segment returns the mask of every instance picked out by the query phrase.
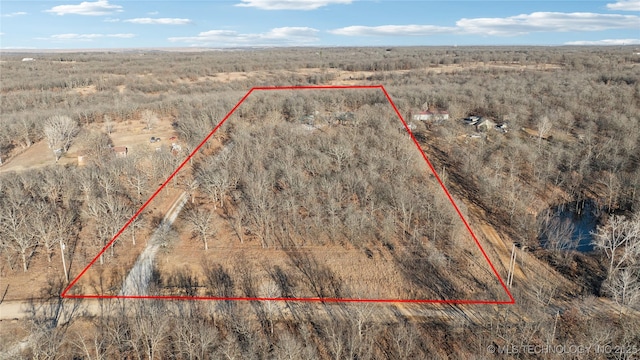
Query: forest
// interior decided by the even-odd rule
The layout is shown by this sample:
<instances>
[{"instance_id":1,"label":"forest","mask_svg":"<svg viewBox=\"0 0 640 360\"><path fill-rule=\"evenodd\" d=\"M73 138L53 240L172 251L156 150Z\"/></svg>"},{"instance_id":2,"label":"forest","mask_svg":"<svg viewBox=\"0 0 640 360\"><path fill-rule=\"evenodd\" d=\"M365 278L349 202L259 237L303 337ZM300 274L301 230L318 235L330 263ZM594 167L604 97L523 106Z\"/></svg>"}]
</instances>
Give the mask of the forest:
<instances>
[{"instance_id":1,"label":"forest","mask_svg":"<svg viewBox=\"0 0 640 360\"><path fill-rule=\"evenodd\" d=\"M299 48L180 53L141 51L30 54L36 61L22 62L23 53L1 53L0 142L0 353L2 358L174 358L178 359L239 358L273 359L296 358L511 358L514 353L500 352L513 346L600 346L610 351L571 353L577 359L640 357L640 102L640 57L636 48L627 47L479 47ZM156 246L148 294L234 298L385 299L383 303L279 301L166 301L143 299L69 299L59 296L141 207L145 207L68 293L121 295L127 275L145 249ZM198 147L252 86L383 85L412 133L408 132L380 90L267 91L250 95L202 147ZM475 243L421 155L423 151L483 247ZM492 300L487 304L442 303L420 304L396 302L391 299L457 299ZM448 112L448 120L420 120L414 115L436 110ZM185 166L161 191L155 192L183 161ZM557 353L519 353L521 357L553 358ZM463 121L472 116L486 120L484 127ZM505 284L501 284L483 256L481 248ZM9 307L21 305L22 311L7 317Z\"/></svg>"}]
</instances>

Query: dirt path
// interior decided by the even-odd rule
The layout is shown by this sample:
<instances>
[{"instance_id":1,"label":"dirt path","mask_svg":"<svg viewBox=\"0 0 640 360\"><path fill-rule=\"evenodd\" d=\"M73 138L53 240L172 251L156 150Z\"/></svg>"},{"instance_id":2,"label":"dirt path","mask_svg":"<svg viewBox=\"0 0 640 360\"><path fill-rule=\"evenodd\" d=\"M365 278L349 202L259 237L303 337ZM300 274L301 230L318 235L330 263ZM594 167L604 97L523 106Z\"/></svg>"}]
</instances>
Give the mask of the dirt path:
<instances>
[{"instance_id":1,"label":"dirt path","mask_svg":"<svg viewBox=\"0 0 640 360\"><path fill-rule=\"evenodd\" d=\"M480 229L485 238L491 245L494 251L499 257L500 264L506 269L508 269L511 258L511 246L507 246L507 245L498 234L495 228L485 223L480 225ZM527 277L522 270L519 263L519 259L517 257L514 269L514 278L523 280ZM517 255L520 255L520 251L517 249Z\"/></svg>"},{"instance_id":2,"label":"dirt path","mask_svg":"<svg viewBox=\"0 0 640 360\"><path fill-rule=\"evenodd\" d=\"M146 247L140 255L124 281L123 286L119 295L147 295L148 285L152 275L154 259L164 240L164 236L174 222L188 200L189 196L187 192L183 192L172 205L165 216L163 220L153 234Z\"/></svg>"},{"instance_id":3,"label":"dirt path","mask_svg":"<svg viewBox=\"0 0 640 360\"><path fill-rule=\"evenodd\" d=\"M0 304L0 321L19 319L23 319L33 315L34 311L41 313L51 314L56 312L56 308L60 307L60 306L69 308L71 303L79 300L65 300L61 303L39 302L39 300L34 300L32 301L5 301ZM100 304L99 300L91 299L84 299L78 302L78 307L75 311L75 314L80 313L93 316L100 314ZM67 320L64 316L65 312L63 311L59 321L63 322Z\"/></svg>"}]
</instances>

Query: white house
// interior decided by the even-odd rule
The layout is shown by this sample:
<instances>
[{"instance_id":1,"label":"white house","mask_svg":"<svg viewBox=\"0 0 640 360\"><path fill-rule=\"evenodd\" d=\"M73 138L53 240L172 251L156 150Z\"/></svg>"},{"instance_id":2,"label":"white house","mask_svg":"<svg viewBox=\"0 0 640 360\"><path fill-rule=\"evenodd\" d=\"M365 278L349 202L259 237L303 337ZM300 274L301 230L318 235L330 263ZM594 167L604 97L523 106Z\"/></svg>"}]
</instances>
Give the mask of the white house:
<instances>
[{"instance_id":1,"label":"white house","mask_svg":"<svg viewBox=\"0 0 640 360\"><path fill-rule=\"evenodd\" d=\"M449 114L446 110L434 109L428 109L430 110L423 111L413 115L411 119L418 121L428 121L433 122L444 121L449 119Z\"/></svg>"}]
</instances>

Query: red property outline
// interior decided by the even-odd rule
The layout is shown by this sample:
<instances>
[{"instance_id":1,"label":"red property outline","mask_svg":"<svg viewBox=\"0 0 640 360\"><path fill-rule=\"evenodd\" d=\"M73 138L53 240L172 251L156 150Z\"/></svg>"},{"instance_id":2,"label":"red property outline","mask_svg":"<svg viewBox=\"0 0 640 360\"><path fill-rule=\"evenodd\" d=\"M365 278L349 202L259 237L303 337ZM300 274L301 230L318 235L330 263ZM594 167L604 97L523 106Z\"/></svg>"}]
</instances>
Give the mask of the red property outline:
<instances>
[{"instance_id":1,"label":"red property outline","mask_svg":"<svg viewBox=\"0 0 640 360\"><path fill-rule=\"evenodd\" d=\"M70 283L61 294L61 298L76 299L148 299L171 300L207 300L230 301L285 301L347 303L426 303L449 304L492 304L496 305L515 304L514 298L478 240L475 234L447 189L420 145L383 85L370 85L336 86L325 85L321 86L290 86L256 87L251 88L232 109L162 184L92 260ZM135 219L189 161L251 94L255 91L288 90L306 90L335 89L380 89L384 94L433 174L487 262L497 279L509 298L508 301L491 300L439 299L364 299L342 298L295 298L273 297L228 297L174 296L126 295L94 295L68 294L69 291L88 270L115 241Z\"/></svg>"}]
</instances>

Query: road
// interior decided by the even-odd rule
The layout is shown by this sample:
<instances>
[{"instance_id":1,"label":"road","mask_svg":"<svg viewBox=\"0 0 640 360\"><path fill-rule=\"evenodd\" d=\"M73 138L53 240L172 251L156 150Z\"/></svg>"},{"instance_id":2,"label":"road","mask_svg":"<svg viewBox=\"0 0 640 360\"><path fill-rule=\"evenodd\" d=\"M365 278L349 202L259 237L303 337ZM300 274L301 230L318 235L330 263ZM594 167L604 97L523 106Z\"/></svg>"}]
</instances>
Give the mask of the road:
<instances>
[{"instance_id":1,"label":"road","mask_svg":"<svg viewBox=\"0 0 640 360\"><path fill-rule=\"evenodd\" d=\"M188 200L189 196L188 192L183 192L172 205L162 221L149 240L146 247L141 254L125 279L119 295L148 295L148 286L152 274L155 257L157 252L163 244L168 231Z\"/></svg>"},{"instance_id":2,"label":"road","mask_svg":"<svg viewBox=\"0 0 640 360\"><path fill-rule=\"evenodd\" d=\"M172 205L166 214L163 220L153 234L146 247L141 254L127 276L123 284L120 294L125 296L136 295L148 295L148 286L151 278L155 256L157 252L163 244L165 235L189 199L189 195L185 190ZM223 147L216 156L214 160L218 161L224 156L228 154L234 146L233 141Z\"/></svg>"}]
</instances>

